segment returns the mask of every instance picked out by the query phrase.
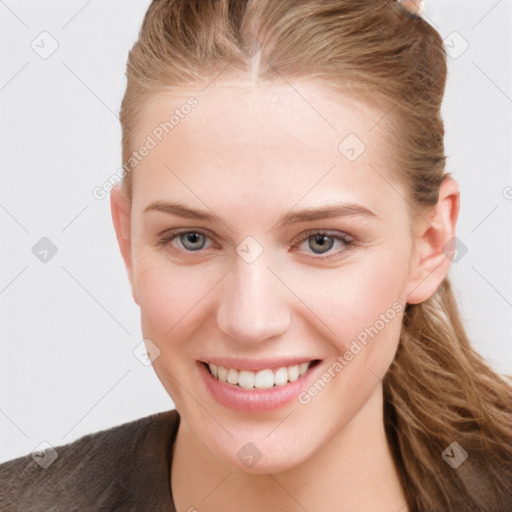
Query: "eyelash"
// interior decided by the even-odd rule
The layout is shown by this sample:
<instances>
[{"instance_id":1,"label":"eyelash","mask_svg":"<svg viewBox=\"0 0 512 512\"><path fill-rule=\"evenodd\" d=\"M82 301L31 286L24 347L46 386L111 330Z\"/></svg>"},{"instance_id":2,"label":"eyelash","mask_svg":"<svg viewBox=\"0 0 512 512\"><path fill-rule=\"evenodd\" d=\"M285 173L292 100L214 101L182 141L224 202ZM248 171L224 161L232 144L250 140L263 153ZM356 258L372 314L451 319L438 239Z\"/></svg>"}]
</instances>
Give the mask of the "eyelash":
<instances>
[{"instance_id":1,"label":"eyelash","mask_svg":"<svg viewBox=\"0 0 512 512\"><path fill-rule=\"evenodd\" d=\"M314 259L325 260L338 256L348 248L355 245L354 239L348 234L337 232L335 234L322 230L310 231L301 236L298 241L293 244L292 249L294 249L308 239L319 235L328 237L342 242L345 249L326 256L319 255L313 256ZM196 234L201 234L208 238L210 238L207 234L199 230L193 230L189 231L183 231L169 235L169 236L161 238L158 242L158 246L166 246L180 236L193 233ZM190 254L203 252L203 248L196 251L191 251L183 248L183 251Z\"/></svg>"},{"instance_id":2,"label":"eyelash","mask_svg":"<svg viewBox=\"0 0 512 512\"><path fill-rule=\"evenodd\" d=\"M347 234L337 232L335 234L319 230L321 231L310 231L303 235L291 248L294 249L299 246L305 241L315 236L325 236L339 241L343 244L344 248L342 251L335 252L327 255L328 256L323 256L320 254L313 256L314 259L327 260L334 257L337 257L348 248L355 245L354 239Z\"/></svg>"}]
</instances>

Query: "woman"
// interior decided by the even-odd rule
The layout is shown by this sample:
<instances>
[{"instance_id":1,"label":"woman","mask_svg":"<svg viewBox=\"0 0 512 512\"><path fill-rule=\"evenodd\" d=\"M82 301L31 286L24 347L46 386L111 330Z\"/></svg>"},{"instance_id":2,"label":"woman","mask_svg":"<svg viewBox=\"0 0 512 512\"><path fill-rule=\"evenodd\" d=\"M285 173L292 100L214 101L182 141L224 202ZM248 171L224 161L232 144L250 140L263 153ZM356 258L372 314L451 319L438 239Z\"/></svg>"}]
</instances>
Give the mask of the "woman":
<instances>
[{"instance_id":1,"label":"woman","mask_svg":"<svg viewBox=\"0 0 512 512\"><path fill-rule=\"evenodd\" d=\"M51 452L16 459L0 466L3 495L2 510L152 510L201 511L234 510L439 511L512 510L510 382L495 373L469 345L447 276L453 254L459 203L458 184L445 170L441 106L446 78L446 59L440 35L421 18L418 3L381 0L182 1L154 0L146 14L139 39L128 57L126 93L122 105L124 180L111 194L112 219L141 320L149 360L177 408L91 435Z\"/></svg>"}]
</instances>

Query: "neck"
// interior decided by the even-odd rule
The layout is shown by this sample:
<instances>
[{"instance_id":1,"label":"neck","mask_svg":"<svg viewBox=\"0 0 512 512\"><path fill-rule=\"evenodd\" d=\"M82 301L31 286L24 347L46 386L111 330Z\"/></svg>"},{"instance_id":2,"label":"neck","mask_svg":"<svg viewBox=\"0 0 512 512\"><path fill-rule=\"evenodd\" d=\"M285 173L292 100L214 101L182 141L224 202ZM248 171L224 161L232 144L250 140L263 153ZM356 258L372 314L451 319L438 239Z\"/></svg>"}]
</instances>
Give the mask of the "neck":
<instances>
[{"instance_id":1,"label":"neck","mask_svg":"<svg viewBox=\"0 0 512 512\"><path fill-rule=\"evenodd\" d=\"M281 472L254 475L224 465L210 452L182 420L180 425L174 449L171 477L171 484L177 512L197 511L204 512L220 510L227 512L243 510L249 512L259 510L284 510L297 512L307 510L335 510L339 512L385 512L408 511L405 498L387 441L384 428L382 386L379 385L365 404L349 423L324 444L314 455L297 466Z\"/></svg>"}]
</instances>

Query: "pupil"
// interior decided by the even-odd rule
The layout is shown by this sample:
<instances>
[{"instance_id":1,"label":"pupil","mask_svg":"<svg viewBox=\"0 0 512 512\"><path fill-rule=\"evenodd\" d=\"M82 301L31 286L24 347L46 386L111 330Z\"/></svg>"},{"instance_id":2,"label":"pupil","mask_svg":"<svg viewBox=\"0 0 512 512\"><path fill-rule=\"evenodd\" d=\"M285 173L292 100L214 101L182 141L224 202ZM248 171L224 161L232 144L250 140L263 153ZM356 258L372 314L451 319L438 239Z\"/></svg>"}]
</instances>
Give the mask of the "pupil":
<instances>
[{"instance_id":1,"label":"pupil","mask_svg":"<svg viewBox=\"0 0 512 512\"><path fill-rule=\"evenodd\" d=\"M314 238L314 243L319 245L320 249L324 249L323 252L326 252L332 248L334 242L329 236L325 235L316 235ZM316 253L315 248L310 245L311 249Z\"/></svg>"},{"instance_id":2,"label":"pupil","mask_svg":"<svg viewBox=\"0 0 512 512\"><path fill-rule=\"evenodd\" d=\"M198 242L201 242L201 236L203 236L199 233L188 233L183 235L182 236L182 244L188 249L192 250L197 249L201 249L204 244L204 241L197 246Z\"/></svg>"}]
</instances>

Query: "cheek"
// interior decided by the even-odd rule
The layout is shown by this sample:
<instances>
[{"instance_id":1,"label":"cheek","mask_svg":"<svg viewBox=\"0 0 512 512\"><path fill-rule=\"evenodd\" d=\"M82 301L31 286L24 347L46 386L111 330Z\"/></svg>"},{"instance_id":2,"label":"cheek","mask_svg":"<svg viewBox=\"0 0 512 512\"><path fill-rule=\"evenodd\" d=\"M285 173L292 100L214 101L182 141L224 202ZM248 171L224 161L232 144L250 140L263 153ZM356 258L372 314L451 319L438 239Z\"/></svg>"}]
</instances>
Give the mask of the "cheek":
<instances>
[{"instance_id":1,"label":"cheek","mask_svg":"<svg viewBox=\"0 0 512 512\"><path fill-rule=\"evenodd\" d=\"M397 305L403 302L407 271L407 254L393 251L376 250L371 253L364 254L336 268L330 269L320 269L302 274L292 269L286 279L297 295L315 315L308 314L308 319L317 316L317 325L324 324L322 330L329 338L339 340L336 344L340 351L344 351L346 342L355 337L367 327L374 325L386 313L387 326L396 316Z\"/></svg>"},{"instance_id":2,"label":"cheek","mask_svg":"<svg viewBox=\"0 0 512 512\"><path fill-rule=\"evenodd\" d=\"M337 389L341 395L364 398L385 374L395 355L399 340L404 308L403 295L407 274L408 253L404 243L404 249L399 251L392 248L381 247L373 252L369 252L353 263L334 269L331 274L319 272L302 281L301 295L308 298L308 305L330 329L323 327L322 331L330 342L332 363L339 363L331 372L340 376L331 390Z\"/></svg>"},{"instance_id":3,"label":"cheek","mask_svg":"<svg viewBox=\"0 0 512 512\"><path fill-rule=\"evenodd\" d=\"M405 306L403 296L407 271L407 253L391 250L382 252L373 258L369 258L368 263L354 280L350 291L344 302L349 328L344 330L343 342L343 349L357 353L358 363L359 370L366 372L370 370L382 378L393 359L398 345L402 322L403 313ZM357 352L357 346L361 346L361 351Z\"/></svg>"},{"instance_id":4,"label":"cheek","mask_svg":"<svg viewBox=\"0 0 512 512\"><path fill-rule=\"evenodd\" d=\"M141 318L141 326L143 337L152 341L160 351L158 357L151 362L155 373L178 409L186 411L187 397L183 390L183 385L188 382L191 368L195 360L192 347L187 342L204 323L199 316L208 305L208 290L213 286L206 277L202 279L198 278L199 267L189 268L182 266L171 265L161 257L157 257L153 254L139 254L135 271Z\"/></svg>"},{"instance_id":5,"label":"cheek","mask_svg":"<svg viewBox=\"0 0 512 512\"><path fill-rule=\"evenodd\" d=\"M331 311L331 315L326 318L334 333L328 335L332 350L324 371L316 382L299 397L299 403L304 404L312 417L316 418L315 424L322 421L330 425L333 431L348 423L367 401L382 380L395 355L399 340L404 308L401 295L405 271L406 254L380 251L372 256L368 255L350 268L337 269L336 279L323 279L323 293L316 292L318 311ZM340 404L333 411L332 404Z\"/></svg>"},{"instance_id":6,"label":"cheek","mask_svg":"<svg viewBox=\"0 0 512 512\"><path fill-rule=\"evenodd\" d=\"M212 285L209 285L209 280L198 267L177 266L165 261L163 257L150 254L141 254L137 259L137 263L134 269L138 297L141 313L144 335L150 333L158 339L172 338L177 331L182 332L186 326L192 324L197 311L207 303L207 292Z\"/></svg>"}]
</instances>

